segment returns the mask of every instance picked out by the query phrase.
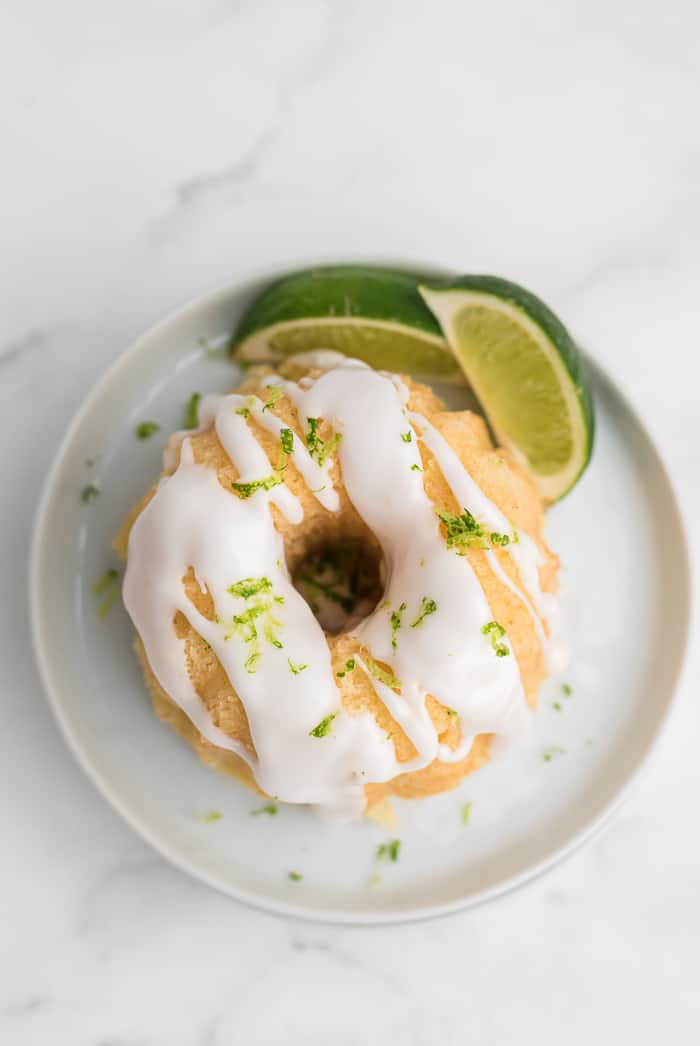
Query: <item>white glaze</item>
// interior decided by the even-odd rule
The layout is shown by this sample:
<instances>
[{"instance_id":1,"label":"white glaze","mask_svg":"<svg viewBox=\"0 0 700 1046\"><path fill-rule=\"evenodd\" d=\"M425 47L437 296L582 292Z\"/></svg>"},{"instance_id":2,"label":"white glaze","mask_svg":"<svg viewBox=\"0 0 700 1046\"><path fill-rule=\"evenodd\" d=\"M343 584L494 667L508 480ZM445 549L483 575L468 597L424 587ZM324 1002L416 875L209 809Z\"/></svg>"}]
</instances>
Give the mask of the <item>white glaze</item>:
<instances>
[{"instance_id":1,"label":"white glaze","mask_svg":"<svg viewBox=\"0 0 700 1046\"><path fill-rule=\"evenodd\" d=\"M274 502L292 524L303 520L300 502L283 483L243 499L223 488L212 470L194 463L188 433L179 433L169 444L170 456L181 443L181 460L174 474L163 478L155 495L132 528L123 597L158 681L208 740L241 756L251 768L261 789L285 802L313 803L325 812L355 817L364 807L364 784L389 780L398 773L424 767L437 757L450 762L464 757L478 732L513 738L526 729L529 717L515 656L497 657L482 627L493 617L479 582L467 559L446 546L434 508L424 489L415 427L410 442L402 440L412 421L439 464L457 500L492 529L511 532L512 526L476 485L442 437L422 416L406 414L407 391L400 380L341 357L335 368L302 385L270 376L264 384L280 386L297 408L303 433L310 417L321 417L343 436L337 452L343 483L352 503L383 546L386 575L384 599L352 632L375 659L388 665L401 684L399 694L367 672L377 694L416 747L411 763L398 763L393 744L368 713L352 716L343 711L324 633L300 594L293 587L284 563L284 548L268 508ZM215 727L186 674L182 644L170 624L178 609L212 647L245 707L255 748L255 755ZM214 423L218 438L240 474L238 482L247 483L270 476L272 467L241 407L273 436L285 426L257 397L235 395L202 399L199 432ZM262 638L251 644L230 622L253 604L228 590L242 578L269 578L273 591L266 596L281 649ZM291 460L320 503L333 512L339 503L330 475L331 461L320 467L296 435ZM549 607L537 576L538 547L525 534L509 550L539 614ZM428 693L458 714L462 737L456 752L440 744L424 702ZM214 600L218 621L206 621L185 596L181 579L190 566ZM415 625L424 598L434 600L438 609ZM309 734L328 715L334 715L330 731L321 738ZM391 612L406 604L393 647ZM543 629L527 597L500 571L506 582L525 602ZM288 661L309 666L293 675ZM355 671L368 670L359 655Z\"/></svg>"},{"instance_id":2,"label":"white glaze","mask_svg":"<svg viewBox=\"0 0 700 1046\"><path fill-rule=\"evenodd\" d=\"M559 616L557 598L541 589L539 573L544 557L534 540L525 531L519 530L517 542L513 541L504 548L518 569L521 587L512 582L500 566L495 551L486 552L490 567L503 583L520 598L530 615L544 649L547 662L560 658L562 653L554 653L554 644L543 628L543 622L547 622L552 635ZM436 428L420 415L410 414L411 419L419 426L422 440L434 456L445 479L460 506L468 509L483 525L486 531L513 535L514 527L504 514L485 494L466 469L450 445Z\"/></svg>"}]
</instances>

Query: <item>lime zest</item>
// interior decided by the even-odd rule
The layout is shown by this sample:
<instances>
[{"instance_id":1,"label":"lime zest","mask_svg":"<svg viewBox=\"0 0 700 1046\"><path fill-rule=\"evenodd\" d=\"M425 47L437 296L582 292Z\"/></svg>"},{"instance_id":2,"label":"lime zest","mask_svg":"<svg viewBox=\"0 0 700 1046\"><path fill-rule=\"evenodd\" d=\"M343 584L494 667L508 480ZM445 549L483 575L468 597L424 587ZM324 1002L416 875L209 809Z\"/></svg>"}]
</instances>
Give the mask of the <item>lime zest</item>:
<instances>
[{"instance_id":1,"label":"lime zest","mask_svg":"<svg viewBox=\"0 0 700 1046\"><path fill-rule=\"evenodd\" d=\"M153 421L140 421L135 428L135 435L140 440L146 440L150 438L160 430L160 424Z\"/></svg>"},{"instance_id":2,"label":"lime zest","mask_svg":"<svg viewBox=\"0 0 700 1046\"><path fill-rule=\"evenodd\" d=\"M415 628L421 625L426 617L436 612L438 608L438 606L435 600L424 596L422 599L418 614L416 618L411 624L411 628Z\"/></svg>"},{"instance_id":3,"label":"lime zest","mask_svg":"<svg viewBox=\"0 0 700 1046\"><path fill-rule=\"evenodd\" d=\"M199 425L199 407L202 397L201 393L195 391L191 396L186 406L185 411L183 428L187 430L196 429Z\"/></svg>"},{"instance_id":4,"label":"lime zest","mask_svg":"<svg viewBox=\"0 0 700 1046\"><path fill-rule=\"evenodd\" d=\"M235 409L235 414L247 419L250 415L252 410L255 406L257 401L255 396L250 395L246 397L244 405Z\"/></svg>"},{"instance_id":5,"label":"lime zest","mask_svg":"<svg viewBox=\"0 0 700 1046\"><path fill-rule=\"evenodd\" d=\"M397 644L398 632L401 627L403 614L406 609L406 603L402 602L397 610L392 612L390 616L391 632L391 645L394 652L397 648Z\"/></svg>"},{"instance_id":6,"label":"lime zest","mask_svg":"<svg viewBox=\"0 0 700 1046\"><path fill-rule=\"evenodd\" d=\"M231 585L227 590L232 595L243 599L247 599L255 595L269 593L272 589L272 583L269 578L264 576L259 578L245 578Z\"/></svg>"},{"instance_id":7,"label":"lime zest","mask_svg":"<svg viewBox=\"0 0 700 1046\"><path fill-rule=\"evenodd\" d=\"M459 549L468 548L488 549L488 544L483 527L465 507L461 515L455 516L443 509L436 509L436 514L445 527L447 548L450 549L455 548Z\"/></svg>"},{"instance_id":8,"label":"lime zest","mask_svg":"<svg viewBox=\"0 0 700 1046\"><path fill-rule=\"evenodd\" d=\"M253 675L257 670L256 666L262 654L258 651L255 651L249 655L244 664L244 667L247 673Z\"/></svg>"},{"instance_id":9,"label":"lime zest","mask_svg":"<svg viewBox=\"0 0 700 1046\"><path fill-rule=\"evenodd\" d=\"M336 678L344 678L347 673L351 671L355 668L355 662L354 658L349 658L345 663L344 669L336 672Z\"/></svg>"},{"instance_id":10,"label":"lime zest","mask_svg":"<svg viewBox=\"0 0 700 1046\"><path fill-rule=\"evenodd\" d=\"M249 815L255 817L260 815L275 816L278 814L278 805L272 802L268 802L262 806L251 811Z\"/></svg>"},{"instance_id":11,"label":"lime zest","mask_svg":"<svg viewBox=\"0 0 700 1046\"><path fill-rule=\"evenodd\" d=\"M491 620L481 627L481 633L489 637L492 648L498 657L508 656L510 652L508 646L501 641L506 634L505 629L496 620Z\"/></svg>"},{"instance_id":12,"label":"lime zest","mask_svg":"<svg viewBox=\"0 0 700 1046\"><path fill-rule=\"evenodd\" d=\"M285 427L281 429L280 434L281 447L284 454L289 455L293 452L294 435L290 428Z\"/></svg>"},{"instance_id":13,"label":"lime zest","mask_svg":"<svg viewBox=\"0 0 700 1046\"><path fill-rule=\"evenodd\" d=\"M376 851L376 861L390 860L392 862L398 862L401 843L400 839L395 839L387 843L379 844Z\"/></svg>"},{"instance_id":14,"label":"lime zest","mask_svg":"<svg viewBox=\"0 0 700 1046\"><path fill-rule=\"evenodd\" d=\"M108 568L93 586L93 593L97 598L103 597L97 608L97 615L100 620L104 619L119 595L119 572L114 568Z\"/></svg>"},{"instance_id":15,"label":"lime zest","mask_svg":"<svg viewBox=\"0 0 700 1046\"><path fill-rule=\"evenodd\" d=\"M307 420L307 426L306 441L310 456L315 459L321 468L328 458L336 451L342 440L342 433L335 433L328 441L324 441L318 434L318 430L321 418L308 417Z\"/></svg>"},{"instance_id":16,"label":"lime zest","mask_svg":"<svg viewBox=\"0 0 700 1046\"><path fill-rule=\"evenodd\" d=\"M401 684L399 679L389 671L385 669L369 656L365 656L364 661L369 674L390 688L400 690Z\"/></svg>"},{"instance_id":17,"label":"lime zest","mask_svg":"<svg viewBox=\"0 0 700 1046\"><path fill-rule=\"evenodd\" d=\"M203 814L198 818L202 824L208 824L216 822L222 819L223 815L219 810L210 810Z\"/></svg>"},{"instance_id":18,"label":"lime zest","mask_svg":"<svg viewBox=\"0 0 700 1046\"><path fill-rule=\"evenodd\" d=\"M309 736L320 738L327 736L331 732L332 724L338 713L334 712L323 718L313 729L309 731Z\"/></svg>"},{"instance_id":19,"label":"lime zest","mask_svg":"<svg viewBox=\"0 0 700 1046\"><path fill-rule=\"evenodd\" d=\"M100 489L94 484L87 484L81 492L80 498L82 503L87 504L94 500L94 499L100 495Z\"/></svg>"},{"instance_id":20,"label":"lime zest","mask_svg":"<svg viewBox=\"0 0 700 1046\"><path fill-rule=\"evenodd\" d=\"M284 388L277 384L274 384L267 386L269 393L268 397L263 406L262 410L263 414L266 410L270 410L279 400L285 396Z\"/></svg>"},{"instance_id":21,"label":"lime zest","mask_svg":"<svg viewBox=\"0 0 700 1046\"><path fill-rule=\"evenodd\" d=\"M272 474L263 478L245 483L235 482L231 483L232 488L241 499L246 499L250 497L259 490L268 491L283 482L281 477Z\"/></svg>"},{"instance_id":22,"label":"lime zest","mask_svg":"<svg viewBox=\"0 0 700 1046\"><path fill-rule=\"evenodd\" d=\"M114 584L119 578L119 573L115 568L109 567L93 586L93 592L95 596L99 596L103 594L105 590Z\"/></svg>"}]
</instances>

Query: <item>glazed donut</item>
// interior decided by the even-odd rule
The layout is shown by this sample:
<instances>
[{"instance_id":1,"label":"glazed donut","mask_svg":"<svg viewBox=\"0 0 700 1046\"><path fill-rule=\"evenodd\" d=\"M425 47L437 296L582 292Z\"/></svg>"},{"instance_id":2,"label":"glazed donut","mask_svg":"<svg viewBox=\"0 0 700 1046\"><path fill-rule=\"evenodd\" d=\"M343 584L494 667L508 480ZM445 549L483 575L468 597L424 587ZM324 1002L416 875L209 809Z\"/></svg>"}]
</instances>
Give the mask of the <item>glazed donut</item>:
<instances>
[{"instance_id":1,"label":"glazed donut","mask_svg":"<svg viewBox=\"0 0 700 1046\"><path fill-rule=\"evenodd\" d=\"M340 818L356 817L385 796L421 797L449 789L487 759L494 739L513 739L527 729L540 685L550 666L558 561L542 540L542 507L535 485L509 452L494 448L482 419L472 412L450 412L431 390L407 377L378 372L358 361L325 355L272 372L258 367L237 392L202 399L199 429L171 436L159 484L133 509L114 545L127 560L123 597L137 633L136 645L157 713L180 733L209 765L282 802L310 804Z\"/></svg>"}]
</instances>

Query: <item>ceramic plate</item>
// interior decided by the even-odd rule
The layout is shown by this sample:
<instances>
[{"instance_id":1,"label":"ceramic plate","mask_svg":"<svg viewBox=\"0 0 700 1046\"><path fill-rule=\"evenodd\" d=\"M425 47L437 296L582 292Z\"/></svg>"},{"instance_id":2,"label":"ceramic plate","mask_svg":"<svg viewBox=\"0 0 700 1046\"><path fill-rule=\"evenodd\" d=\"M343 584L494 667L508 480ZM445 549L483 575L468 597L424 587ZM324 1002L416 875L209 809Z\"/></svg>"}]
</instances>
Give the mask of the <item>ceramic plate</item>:
<instances>
[{"instance_id":1,"label":"ceramic plate","mask_svg":"<svg viewBox=\"0 0 700 1046\"><path fill-rule=\"evenodd\" d=\"M682 522L666 472L640 420L600 369L593 368L598 424L593 462L575 492L548 513L548 538L563 561L562 588L572 647L570 670L545 685L530 739L523 748L466 779L458 791L419 802L396 801L399 825L392 834L369 822L346 825L324 823L305 809L281 807L277 816L250 816L260 802L236 783L205 768L182 741L156 719L132 650L132 626L119 602L100 620L92 585L109 566L118 566L109 545L127 510L157 477L165 434L181 426L184 406L192 392L230 391L241 375L219 349L264 279L235 284L185 307L141 337L97 386L73 422L46 483L36 523L31 570L31 603L36 654L49 700L71 749L92 781L132 827L175 865L235 898L268 910L320 920L354 923L395 922L449 912L490 899L538 874L586 839L610 815L647 758L669 710L683 654L688 620L688 565ZM391 837L401 839L400 861L376 863L377 845ZM134 438L134 426L143 418L160 422L161 432L145 443ZM85 505L80 492L90 483L100 488L100 495ZM457 408L465 393L452 389L449 404ZM463 824L462 809L470 802L469 824ZM553 747L562 752L548 760L544 754Z\"/></svg>"}]
</instances>

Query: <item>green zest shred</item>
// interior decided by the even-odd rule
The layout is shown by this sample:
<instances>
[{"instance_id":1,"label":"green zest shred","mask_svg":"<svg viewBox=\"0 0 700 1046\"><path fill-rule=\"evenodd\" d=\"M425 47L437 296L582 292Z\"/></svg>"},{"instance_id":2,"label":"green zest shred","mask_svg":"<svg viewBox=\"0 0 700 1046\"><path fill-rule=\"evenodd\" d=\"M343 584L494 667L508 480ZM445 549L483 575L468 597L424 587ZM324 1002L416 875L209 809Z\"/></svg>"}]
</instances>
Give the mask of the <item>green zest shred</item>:
<instances>
[{"instance_id":1,"label":"green zest shred","mask_svg":"<svg viewBox=\"0 0 700 1046\"><path fill-rule=\"evenodd\" d=\"M334 454L342 441L343 437L342 433L335 433L326 443L318 459L318 463L322 466L328 458Z\"/></svg>"},{"instance_id":2,"label":"green zest shred","mask_svg":"<svg viewBox=\"0 0 700 1046\"><path fill-rule=\"evenodd\" d=\"M379 861L388 859L393 862L398 861L401 844L401 840L395 839L388 843L383 843L378 846L376 853L376 860Z\"/></svg>"},{"instance_id":3,"label":"green zest shred","mask_svg":"<svg viewBox=\"0 0 700 1046\"><path fill-rule=\"evenodd\" d=\"M275 629L282 627L281 623L270 615L269 613L263 624L263 636L272 646L279 649L283 649L283 645L276 634Z\"/></svg>"},{"instance_id":4,"label":"green zest shred","mask_svg":"<svg viewBox=\"0 0 700 1046\"><path fill-rule=\"evenodd\" d=\"M508 647L505 643L501 642L506 633L504 628L494 620L485 624L481 629L482 634L487 635L490 640L492 648L498 657L508 656L510 652Z\"/></svg>"},{"instance_id":5,"label":"green zest shred","mask_svg":"<svg viewBox=\"0 0 700 1046\"><path fill-rule=\"evenodd\" d=\"M289 657L288 660L288 664L291 672L295 675L299 674L309 667L307 663L294 664Z\"/></svg>"},{"instance_id":6,"label":"green zest shred","mask_svg":"<svg viewBox=\"0 0 700 1046\"><path fill-rule=\"evenodd\" d=\"M250 816L258 816L262 815L275 816L278 814L278 806L274 803L270 802L250 812Z\"/></svg>"},{"instance_id":7,"label":"green zest shred","mask_svg":"<svg viewBox=\"0 0 700 1046\"><path fill-rule=\"evenodd\" d=\"M253 652L246 660L244 664L246 671L250 674L255 674L256 670L257 663L261 656L260 652Z\"/></svg>"},{"instance_id":8,"label":"green zest shred","mask_svg":"<svg viewBox=\"0 0 700 1046\"><path fill-rule=\"evenodd\" d=\"M119 572L114 568L109 568L104 573L93 586L93 592L95 596L99 596L103 594L105 590L114 584L119 578Z\"/></svg>"},{"instance_id":9,"label":"green zest shred","mask_svg":"<svg viewBox=\"0 0 700 1046\"><path fill-rule=\"evenodd\" d=\"M222 819L222 813L217 810L211 810L201 816L199 819L202 823L207 824L216 822Z\"/></svg>"},{"instance_id":10,"label":"green zest shred","mask_svg":"<svg viewBox=\"0 0 700 1046\"><path fill-rule=\"evenodd\" d=\"M410 429L405 433L401 433L401 439L406 443L410 443L412 440L412 432Z\"/></svg>"},{"instance_id":11,"label":"green zest shred","mask_svg":"<svg viewBox=\"0 0 700 1046\"><path fill-rule=\"evenodd\" d=\"M254 674L261 654L259 643L260 634L258 629L260 625L263 639L275 648L283 649L283 645L276 631L284 626L274 615L274 604L284 604L284 597L274 594L271 580L267 576L256 578L244 578L231 585L227 590L232 596L245 600L249 605L241 613L233 615L230 626L224 636L225 640L229 640L233 635L237 635L247 644L253 644L252 649L245 663L245 668L250 674Z\"/></svg>"},{"instance_id":12,"label":"green zest shred","mask_svg":"<svg viewBox=\"0 0 700 1046\"><path fill-rule=\"evenodd\" d=\"M566 753L565 749L557 745L554 745L547 748L543 753L543 757L544 761L549 762L553 760L553 759Z\"/></svg>"},{"instance_id":13,"label":"green zest shred","mask_svg":"<svg viewBox=\"0 0 700 1046\"><path fill-rule=\"evenodd\" d=\"M315 459L319 466L323 466L327 459L336 451L342 440L342 433L335 433L328 441L324 441L318 434L320 419L309 417L307 420L307 426L306 441L311 457Z\"/></svg>"},{"instance_id":14,"label":"green zest shred","mask_svg":"<svg viewBox=\"0 0 700 1046\"><path fill-rule=\"evenodd\" d=\"M473 515L465 508L460 516L455 516L444 510L436 510L437 515L445 527L448 549L476 548L485 549L489 547L483 527L478 523Z\"/></svg>"},{"instance_id":15,"label":"green zest shred","mask_svg":"<svg viewBox=\"0 0 700 1046\"><path fill-rule=\"evenodd\" d=\"M364 660L368 671L375 678L387 686L393 689L400 689L401 683L391 672L383 668L369 656L366 656Z\"/></svg>"},{"instance_id":16,"label":"green zest shred","mask_svg":"<svg viewBox=\"0 0 700 1046\"><path fill-rule=\"evenodd\" d=\"M562 693L567 697L571 696L573 691L571 685L567 683L562 683L561 686Z\"/></svg>"},{"instance_id":17,"label":"green zest shred","mask_svg":"<svg viewBox=\"0 0 700 1046\"><path fill-rule=\"evenodd\" d=\"M293 450L293 433L291 429L287 428L283 428L280 432L281 453L278 463L274 468L274 472L283 472L287 467L288 459Z\"/></svg>"},{"instance_id":18,"label":"green zest shred","mask_svg":"<svg viewBox=\"0 0 700 1046\"><path fill-rule=\"evenodd\" d=\"M81 503L87 504L96 498L100 493L99 488L93 484L89 484L84 487L81 493Z\"/></svg>"},{"instance_id":19,"label":"green zest shred","mask_svg":"<svg viewBox=\"0 0 700 1046\"><path fill-rule=\"evenodd\" d=\"M236 414L246 418L250 416L252 408L254 407L256 400L253 396L246 397L245 405L240 407L235 410Z\"/></svg>"},{"instance_id":20,"label":"green zest shred","mask_svg":"<svg viewBox=\"0 0 700 1046\"><path fill-rule=\"evenodd\" d=\"M333 722L337 715L337 713L332 713L322 719L313 729L309 731L309 736L320 738L324 737L330 733Z\"/></svg>"},{"instance_id":21,"label":"green zest shred","mask_svg":"<svg viewBox=\"0 0 700 1046\"><path fill-rule=\"evenodd\" d=\"M319 419L310 417L307 420L307 427L306 440L307 446L312 457L316 456L320 451L323 445L323 442L318 435Z\"/></svg>"},{"instance_id":22,"label":"green zest shred","mask_svg":"<svg viewBox=\"0 0 700 1046\"><path fill-rule=\"evenodd\" d=\"M97 609L97 615L100 620L104 619L119 595L119 572L114 568L108 568L93 586L93 592L96 597L102 597Z\"/></svg>"},{"instance_id":23,"label":"green zest shred","mask_svg":"<svg viewBox=\"0 0 700 1046\"><path fill-rule=\"evenodd\" d=\"M265 576L260 578L249 578L243 579L229 586L227 591L232 595L240 598L247 599L257 594L269 593L272 589L272 582Z\"/></svg>"},{"instance_id":24,"label":"green zest shred","mask_svg":"<svg viewBox=\"0 0 700 1046\"><path fill-rule=\"evenodd\" d=\"M151 421L142 421L135 427L135 434L139 440L146 440L148 439L160 430L160 426L157 422Z\"/></svg>"},{"instance_id":25,"label":"green zest shred","mask_svg":"<svg viewBox=\"0 0 700 1046\"><path fill-rule=\"evenodd\" d=\"M293 450L293 446L294 438L292 430L289 428L282 428L280 432L280 438L282 450L286 455L290 455Z\"/></svg>"},{"instance_id":26,"label":"green zest shred","mask_svg":"<svg viewBox=\"0 0 700 1046\"><path fill-rule=\"evenodd\" d=\"M470 823L471 812L473 804L473 802L469 802L464 804L461 811L461 818L462 824L466 826Z\"/></svg>"},{"instance_id":27,"label":"green zest shred","mask_svg":"<svg viewBox=\"0 0 700 1046\"><path fill-rule=\"evenodd\" d=\"M267 386L269 393L268 397L263 406L262 410L264 411L272 408L285 394L283 389L278 385Z\"/></svg>"},{"instance_id":28,"label":"green zest shred","mask_svg":"<svg viewBox=\"0 0 700 1046\"><path fill-rule=\"evenodd\" d=\"M100 620L104 619L114 603L118 599L119 592L117 588L107 593L98 607L97 614Z\"/></svg>"},{"instance_id":29,"label":"green zest shred","mask_svg":"<svg viewBox=\"0 0 700 1046\"><path fill-rule=\"evenodd\" d=\"M259 490L267 491L282 483L281 477L272 474L264 478L245 483L235 482L232 483L232 488L241 499L246 499L250 497Z\"/></svg>"},{"instance_id":30,"label":"green zest shred","mask_svg":"<svg viewBox=\"0 0 700 1046\"><path fill-rule=\"evenodd\" d=\"M242 613L233 616L230 630L226 634L225 638L228 639L234 634L238 633L246 644L258 638L258 632L255 623L255 619L267 613L270 609L269 605L259 604L250 607Z\"/></svg>"},{"instance_id":31,"label":"green zest shred","mask_svg":"<svg viewBox=\"0 0 700 1046\"><path fill-rule=\"evenodd\" d=\"M193 393L188 402L185 410L184 423L183 427L188 430L197 428L199 423L199 406L202 396L199 392Z\"/></svg>"},{"instance_id":32,"label":"green zest shred","mask_svg":"<svg viewBox=\"0 0 700 1046\"><path fill-rule=\"evenodd\" d=\"M411 465L411 469L412 471L423 472L423 471L422 467L415 463Z\"/></svg>"},{"instance_id":33,"label":"green zest shred","mask_svg":"<svg viewBox=\"0 0 700 1046\"><path fill-rule=\"evenodd\" d=\"M402 616L406 609L406 603L402 602L397 611L392 612L390 619L391 623L391 645L393 650L397 650L397 635L402 623Z\"/></svg>"},{"instance_id":34,"label":"green zest shred","mask_svg":"<svg viewBox=\"0 0 700 1046\"><path fill-rule=\"evenodd\" d=\"M303 878L302 874L295 871L291 871L287 874L289 879L294 882L300 882Z\"/></svg>"},{"instance_id":35,"label":"green zest shred","mask_svg":"<svg viewBox=\"0 0 700 1046\"><path fill-rule=\"evenodd\" d=\"M411 623L411 628L415 628L421 625L425 618L438 610L436 601L423 596L418 615L415 620Z\"/></svg>"},{"instance_id":36,"label":"green zest shred","mask_svg":"<svg viewBox=\"0 0 700 1046\"><path fill-rule=\"evenodd\" d=\"M337 678L343 678L347 673L355 668L355 662L354 658L349 658L345 663L344 669L336 673Z\"/></svg>"}]
</instances>

